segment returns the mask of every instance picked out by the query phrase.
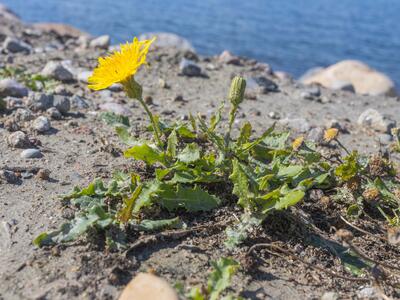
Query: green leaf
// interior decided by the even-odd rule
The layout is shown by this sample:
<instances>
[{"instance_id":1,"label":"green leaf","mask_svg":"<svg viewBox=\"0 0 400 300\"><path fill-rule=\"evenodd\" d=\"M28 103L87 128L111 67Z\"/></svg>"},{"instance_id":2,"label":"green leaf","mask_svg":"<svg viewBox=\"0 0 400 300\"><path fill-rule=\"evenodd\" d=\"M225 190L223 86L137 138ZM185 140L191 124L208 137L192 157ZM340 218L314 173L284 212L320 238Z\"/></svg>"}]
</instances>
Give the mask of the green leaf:
<instances>
[{"instance_id":1,"label":"green leaf","mask_svg":"<svg viewBox=\"0 0 400 300\"><path fill-rule=\"evenodd\" d=\"M244 152L249 151L255 147L256 146L263 142L264 139L272 133L275 127L275 124L269 128L258 138L252 142L250 143L245 143L241 148L241 149L238 154L239 155Z\"/></svg>"},{"instance_id":2,"label":"green leaf","mask_svg":"<svg viewBox=\"0 0 400 300\"><path fill-rule=\"evenodd\" d=\"M78 198L84 196L105 196L103 195L107 192L107 188L104 185L103 181L101 179L97 178L94 181L89 184L86 188L80 189L79 187L75 187L72 193L71 194L63 195L63 199L69 199Z\"/></svg>"},{"instance_id":3,"label":"green leaf","mask_svg":"<svg viewBox=\"0 0 400 300\"><path fill-rule=\"evenodd\" d=\"M124 156L128 158L132 157L133 158L137 160L141 160L145 162L146 164L151 165L158 162L158 163L165 164L165 155L157 149L148 145L149 144L144 144L140 145L137 145L132 147L124 152Z\"/></svg>"},{"instance_id":4,"label":"green leaf","mask_svg":"<svg viewBox=\"0 0 400 300\"><path fill-rule=\"evenodd\" d=\"M305 192L301 190L293 190L287 194L279 199L276 203L274 207L277 210L287 209L288 207L296 205L296 204L304 198L305 194Z\"/></svg>"},{"instance_id":5,"label":"green leaf","mask_svg":"<svg viewBox=\"0 0 400 300\"><path fill-rule=\"evenodd\" d=\"M290 135L290 132L280 132L282 133L271 132L270 135L266 136L263 140L263 146L264 144L267 148L279 150L285 150L286 148L286 143Z\"/></svg>"},{"instance_id":6,"label":"green leaf","mask_svg":"<svg viewBox=\"0 0 400 300\"><path fill-rule=\"evenodd\" d=\"M178 184L175 190L174 186L166 184L163 184L160 188L160 190L157 194L158 202L168 210L173 211L179 208L183 208L190 212L204 211L208 211L213 209L220 205L222 201L218 197L211 195L197 186L193 188L187 188L182 186Z\"/></svg>"},{"instance_id":7,"label":"green leaf","mask_svg":"<svg viewBox=\"0 0 400 300\"><path fill-rule=\"evenodd\" d=\"M175 217L175 218L159 220L142 220L138 226L138 229L144 231L158 231L169 228L173 228L175 229L182 228L182 223L179 217Z\"/></svg>"},{"instance_id":8,"label":"green leaf","mask_svg":"<svg viewBox=\"0 0 400 300\"><path fill-rule=\"evenodd\" d=\"M176 150L178 143L177 135L175 129L174 131L173 129L168 138L167 145L167 153L170 157L174 158L176 155Z\"/></svg>"},{"instance_id":9,"label":"green leaf","mask_svg":"<svg viewBox=\"0 0 400 300\"><path fill-rule=\"evenodd\" d=\"M183 138L192 139L196 138L196 133L192 132L185 124L179 124L175 129L178 135Z\"/></svg>"},{"instance_id":10,"label":"green leaf","mask_svg":"<svg viewBox=\"0 0 400 300\"><path fill-rule=\"evenodd\" d=\"M212 132L214 132L219 123L220 123L225 103L223 101L220 106L216 112L211 118L210 122L210 126L209 130Z\"/></svg>"},{"instance_id":11,"label":"green leaf","mask_svg":"<svg viewBox=\"0 0 400 300\"><path fill-rule=\"evenodd\" d=\"M300 165L291 165L289 166L280 168L277 174L278 177L284 180L288 178L292 178L298 175L303 171L304 167Z\"/></svg>"},{"instance_id":12,"label":"green leaf","mask_svg":"<svg viewBox=\"0 0 400 300\"><path fill-rule=\"evenodd\" d=\"M100 118L108 125L124 125L128 127L130 126L129 119L128 117L121 115L116 114L112 112L103 112L100 114Z\"/></svg>"},{"instance_id":13,"label":"green leaf","mask_svg":"<svg viewBox=\"0 0 400 300\"><path fill-rule=\"evenodd\" d=\"M249 198L250 194L249 189L249 184L248 179L246 174L241 167L240 162L236 159L234 159L232 163L232 172L229 178L232 182L234 186L233 188L233 192L239 199L237 203L243 207L250 207L251 205L249 202Z\"/></svg>"},{"instance_id":14,"label":"green leaf","mask_svg":"<svg viewBox=\"0 0 400 300\"><path fill-rule=\"evenodd\" d=\"M252 127L250 123L248 122L246 122L242 127L240 131L240 134L238 139L236 143L238 147L244 144L249 142L251 135L252 131Z\"/></svg>"},{"instance_id":15,"label":"green leaf","mask_svg":"<svg viewBox=\"0 0 400 300\"><path fill-rule=\"evenodd\" d=\"M177 157L179 161L183 162L188 164L193 163L200 159L200 147L195 143L191 143L186 146Z\"/></svg>"},{"instance_id":16,"label":"green leaf","mask_svg":"<svg viewBox=\"0 0 400 300\"><path fill-rule=\"evenodd\" d=\"M116 126L115 129L116 132L121 141L125 144L129 146L139 145L139 141L130 134L126 126Z\"/></svg>"},{"instance_id":17,"label":"green leaf","mask_svg":"<svg viewBox=\"0 0 400 300\"><path fill-rule=\"evenodd\" d=\"M335 175L339 177L342 181L347 181L356 175L359 169L359 165L357 160L358 156L358 155L357 151L353 151L352 154L351 154L344 158L345 162L337 167L335 171Z\"/></svg>"},{"instance_id":18,"label":"green leaf","mask_svg":"<svg viewBox=\"0 0 400 300\"><path fill-rule=\"evenodd\" d=\"M205 296L203 294L202 296L201 289L198 287L192 287L190 291L187 296L188 299L193 300L206 300Z\"/></svg>"},{"instance_id":19,"label":"green leaf","mask_svg":"<svg viewBox=\"0 0 400 300\"><path fill-rule=\"evenodd\" d=\"M148 182L147 182L145 183L143 188L139 196L134 202L134 206L132 212L134 213L138 213L143 207L147 207L153 204L153 195L157 193L159 191L161 182L155 180Z\"/></svg>"},{"instance_id":20,"label":"green leaf","mask_svg":"<svg viewBox=\"0 0 400 300\"><path fill-rule=\"evenodd\" d=\"M217 300L223 291L230 286L232 276L235 274L239 267L239 264L235 260L228 258L221 258L215 262L211 262L214 269L210 275L208 280L208 284L209 300Z\"/></svg>"}]
</instances>

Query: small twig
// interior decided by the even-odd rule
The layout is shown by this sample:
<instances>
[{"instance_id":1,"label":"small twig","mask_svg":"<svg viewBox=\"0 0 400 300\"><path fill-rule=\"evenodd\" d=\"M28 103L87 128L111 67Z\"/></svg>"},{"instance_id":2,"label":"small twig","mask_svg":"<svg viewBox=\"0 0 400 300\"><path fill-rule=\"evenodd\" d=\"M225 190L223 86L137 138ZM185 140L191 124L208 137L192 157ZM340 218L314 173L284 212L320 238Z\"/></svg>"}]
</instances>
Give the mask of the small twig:
<instances>
[{"instance_id":1,"label":"small twig","mask_svg":"<svg viewBox=\"0 0 400 300\"><path fill-rule=\"evenodd\" d=\"M293 259L299 261L308 266L312 268L325 273L333 277L336 277L345 280L349 281L364 282L369 282L372 280L369 278L361 278L349 277L341 275L312 264L299 257L294 253L290 250L286 250L278 246L271 243L259 243L261 244L256 244L254 245L248 250L247 255L249 255L255 248L260 247L270 247L275 249L289 256ZM269 250L267 250L267 252L274 255L282 258L293 264L293 262L291 262L285 257L279 254Z\"/></svg>"},{"instance_id":2,"label":"small twig","mask_svg":"<svg viewBox=\"0 0 400 300\"><path fill-rule=\"evenodd\" d=\"M351 223L342 216L339 217L348 225L354 229L365 234L374 238L380 239L381 240L385 242L388 242L388 239L384 237L380 236L376 236L373 234Z\"/></svg>"}]
</instances>

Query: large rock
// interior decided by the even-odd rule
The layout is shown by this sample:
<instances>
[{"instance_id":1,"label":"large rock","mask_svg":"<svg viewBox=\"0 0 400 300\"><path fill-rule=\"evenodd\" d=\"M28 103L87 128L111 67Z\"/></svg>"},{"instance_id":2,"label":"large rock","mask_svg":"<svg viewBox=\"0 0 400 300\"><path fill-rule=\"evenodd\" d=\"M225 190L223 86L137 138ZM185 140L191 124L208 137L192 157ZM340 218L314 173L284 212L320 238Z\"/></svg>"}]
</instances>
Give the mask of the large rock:
<instances>
[{"instance_id":1,"label":"large rock","mask_svg":"<svg viewBox=\"0 0 400 300\"><path fill-rule=\"evenodd\" d=\"M195 52L195 50L191 43L186 39L182 37L172 33L164 32L151 32L147 33L144 33L139 36L139 40L147 39L151 39L152 37L156 36L156 38L155 45L162 48L175 48L179 50L186 51L190 51Z\"/></svg>"},{"instance_id":2,"label":"large rock","mask_svg":"<svg viewBox=\"0 0 400 300\"><path fill-rule=\"evenodd\" d=\"M317 83L327 88L334 89L338 89L338 86L343 86L343 82L348 86L352 85L356 93L368 95L379 95L396 96L397 94L394 83L388 76L373 69L367 65L359 61L353 60L344 60L321 70L317 70L307 75L303 75L300 79L301 83L308 84Z\"/></svg>"},{"instance_id":3,"label":"large rock","mask_svg":"<svg viewBox=\"0 0 400 300\"><path fill-rule=\"evenodd\" d=\"M139 273L125 288L119 298L119 300L153 300L179 300L178 296L174 289L163 279L151 274Z\"/></svg>"},{"instance_id":4,"label":"large rock","mask_svg":"<svg viewBox=\"0 0 400 300\"><path fill-rule=\"evenodd\" d=\"M6 97L8 96L20 98L28 95L28 89L24 86L16 81L16 80L10 78L7 78L0 80L0 97Z\"/></svg>"},{"instance_id":5,"label":"large rock","mask_svg":"<svg viewBox=\"0 0 400 300\"><path fill-rule=\"evenodd\" d=\"M34 23L33 27L47 33L53 33L60 36L65 37L72 37L77 38L81 36L88 36L90 35L74 27L65 24L55 23Z\"/></svg>"},{"instance_id":6,"label":"large rock","mask_svg":"<svg viewBox=\"0 0 400 300\"><path fill-rule=\"evenodd\" d=\"M48 109L53 106L54 99L53 95L37 92L34 92L30 93L27 99L26 104L31 110L36 111L44 111Z\"/></svg>"}]
</instances>

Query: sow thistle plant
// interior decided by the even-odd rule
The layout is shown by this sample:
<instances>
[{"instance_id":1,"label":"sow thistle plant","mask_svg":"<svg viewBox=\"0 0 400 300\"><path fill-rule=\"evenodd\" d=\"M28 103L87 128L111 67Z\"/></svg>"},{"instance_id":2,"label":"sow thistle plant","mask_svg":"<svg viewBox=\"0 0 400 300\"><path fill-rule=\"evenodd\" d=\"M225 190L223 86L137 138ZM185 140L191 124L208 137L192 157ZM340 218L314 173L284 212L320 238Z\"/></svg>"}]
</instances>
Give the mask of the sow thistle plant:
<instances>
[{"instance_id":1,"label":"sow thistle plant","mask_svg":"<svg viewBox=\"0 0 400 300\"><path fill-rule=\"evenodd\" d=\"M89 79L89 88L99 90L121 82L128 97L139 102L149 117L151 131L154 137L153 141L146 141L135 138L129 134L128 120L121 121L115 128L119 137L128 147L124 153L125 158L143 161L152 172L143 177L134 172L116 172L107 184L97 178L85 188L76 187L72 193L63 196L64 204L76 208L75 219L64 224L56 231L41 234L33 242L39 246L72 241L93 229L103 232L109 248L124 248L130 231L154 231L185 226L180 218L181 211L193 213L212 210L230 201L235 201L243 210L240 222L228 228L226 246L235 247L246 239L249 231L260 224L273 211L286 209L299 203L310 189L317 188L331 191L335 187L339 194L350 194L348 206L362 205L364 191L375 187L379 192L378 206L384 213L389 208L398 209L399 200L394 191L398 186L394 179L393 168L385 161L379 170L377 163L354 152L345 157L327 158L317 151L316 145L300 137L289 144L290 132L277 132L273 125L259 136L254 136L251 124L245 121L235 136L232 131L238 109L243 102L246 82L242 77L234 77L227 97L230 105L227 123L223 123L224 101L207 123L203 118L190 115L189 121L164 122L150 111L143 99L141 85L133 78L140 68L147 63L146 58L150 47L155 39L139 41L135 38L132 43L121 45L121 49L104 58L99 58L98 66ZM337 143L341 147L336 128L325 131L325 143ZM175 216L170 219L155 219L153 207L159 207ZM345 186L354 179L361 185L352 191ZM374 176L370 175L374 164L377 171Z\"/></svg>"}]
</instances>

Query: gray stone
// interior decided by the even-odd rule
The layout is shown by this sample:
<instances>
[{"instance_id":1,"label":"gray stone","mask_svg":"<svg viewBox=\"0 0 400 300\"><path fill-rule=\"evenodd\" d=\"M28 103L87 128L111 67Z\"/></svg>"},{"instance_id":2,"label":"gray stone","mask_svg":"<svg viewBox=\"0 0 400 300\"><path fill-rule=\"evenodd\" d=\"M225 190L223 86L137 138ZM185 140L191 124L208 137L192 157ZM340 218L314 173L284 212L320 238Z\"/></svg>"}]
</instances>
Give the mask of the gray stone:
<instances>
[{"instance_id":1,"label":"gray stone","mask_svg":"<svg viewBox=\"0 0 400 300\"><path fill-rule=\"evenodd\" d=\"M304 133L309 131L311 127L307 120L306 120L303 118L286 118L279 121L279 123L283 126L293 130L300 133Z\"/></svg>"},{"instance_id":2,"label":"gray stone","mask_svg":"<svg viewBox=\"0 0 400 300\"><path fill-rule=\"evenodd\" d=\"M72 71L70 70L66 67L66 63L55 61L49 61L41 72L42 75L59 80L63 82L68 82L73 80L74 78Z\"/></svg>"},{"instance_id":3,"label":"gray stone","mask_svg":"<svg viewBox=\"0 0 400 300\"><path fill-rule=\"evenodd\" d=\"M7 141L8 145L14 148L26 148L32 145L28 137L25 133L21 131L17 131L17 132L12 133L7 137Z\"/></svg>"},{"instance_id":4,"label":"gray stone","mask_svg":"<svg viewBox=\"0 0 400 300\"><path fill-rule=\"evenodd\" d=\"M32 128L36 131L40 133L48 132L47 131L51 129L51 124L48 118L44 116L40 116L34 120L32 124Z\"/></svg>"},{"instance_id":5,"label":"gray stone","mask_svg":"<svg viewBox=\"0 0 400 300\"><path fill-rule=\"evenodd\" d=\"M7 50L8 52L12 53L16 53L23 52L28 54L31 52L32 48L30 45L22 41L11 37L7 37L4 41L3 44L3 48Z\"/></svg>"},{"instance_id":6,"label":"gray stone","mask_svg":"<svg viewBox=\"0 0 400 300\"><path fill-rule=\"evenodd\" d=\"M393 128L396 126L396 122L388 118L380 113L376 110L371 108L366 110L359 116L357 123L362 126L367 127L369 127L379 132L388 133L390 132L391 128Z\"/></svg>"},{"instance_id":7,"label":"gray stone","mask_svg":"<svg viewBox=\"0 0 400 300\"><path fill-rule=\"evenodd\" d=\"M373 299L380 298L379 295L374 287L361 287L357 292L357 297L361 299Z\"/></svg>"},{"instance_id":8,"label":"gray stone","mask_svg":"<svg viewBox=\"0 0 400 300\"><path fill-rule=\"evenodd\" d=\"M10 78L6 78L1 80L0 81L0 97L6 97L8 96L21 98L22 97L28 96L28 89L24 86L16 81L16 80Z\"/></svg>"},{"instance_id":9,"label":"gray stone","mask_svg":"<svg viewBox=\"0 0 400 300\"><path fill-rule=\"evenodd\" d=\"M276 83L269 79L263 76L259 76L255 77L252 77L246 78L246 89L247 93L260 93L264 94L270 92L274 92L278 90L278 86Z\"/></svg>"},{"instance_id":10,"label":"gray stone","mask_svg":"<svg viewBox=\"0 0 400 300\"><path fill-rule=\"evenodd\" d=\"M97 37L90 41L89 46L94 48L107 49L110 45L110 36L108 35L104 35Z\"/></svg>"},{"instance_id":11,"label":"gray stone","mask_svg":"<svg viewBox=\"0 0 400 300\"><path fill-rule=\"evenodd\" d=\"M281 118L280 114L278 112L272 111L268 113L268 115L271 119L278 120Z\"/></svg>"},{"instance_id":12,"label":"gray stone","mask_svg":"<svg viewBox=\"0 0 400 300\"><path fill-rule=\"evenodd\" d=\"M20 157L21 155L21 158L29 159L32 158L41 158L43 156L40 150L32 148L33 149L27 149L21 152Z\"/></svg>"},{"instance_id":13,"label":"gray stone","mask_svg":"<svg viewBox=\"0 0 400 300\"><path fill-rule=\"evenodd\" d=\"M72 108L77 109L85 109L89 108L89 106L86 99L83 98L77 95L75 95L70 99Z\"/></svg>"},{"instance_id":14,"label":"gray stone","mask_svg":"<svg viewBox=\"0 0 400 300\"><path fill-rule=\"evenodd\" d=\"M202 75L202 71L200 67L194 62L186 59L182 59L179 66L180 74L187 76L200 76Z\"/></svg>"},{"instance_id":15,"label":"gray stone","mask_svg":"<svg viewBox=\"0 0 400 300\"><path fill-rule=\"evenodd\" d=\"M69 98L65 96L59 95L55 95L54 97L53 106L58 109L58 110L61 114L65 114L69 112L71 106Z\"/></svg>"},{"instance_id":16,"label":"gray stone","mask_svg":"<svg viewBox=\"0 0 400 300\"><path fill-rule=\"evenodd\" d=\"M331 89L336 90L348 91L349 92L355 93L355 89L352 83L347 81L335 80L337 81L333 81L330 87Z\"/></svg>"},{"instance_id":17,"label":"gray stone","mask_svg":"<svg viewBox=\"0 0 400 300\"><path fill-rule=\"evenodd\" d=\"M324 129L320 127L316 127L314 128L313 128L309 131L307 136L307 140L311 140L310 141L315 143L318 144L322 143L324 136Z\"/></svg>"},{"instance_id":18,"label":"gray stone","mask_svg":"<svg viewBox=\"0 0 400 300\"><path fill-rule=\"evenodd\" d=\"M66 96L72 96L72 92L71 92L63 85L57 85L54 90L54 94Z\"/></svg>"},{"instance_id":19,"label":"gray stone","mask_svg":"<svg viewBox=\"0 0 400 300\"><path fill-rule=\"evenodd\" d=\"M335 292L326 292L322 295L321 300L338 300L339 298L339 294Z\"/></svg>"},{"instance_id":20,"label":"gray stone","mask_svg":"<svg viewBox=\"0 0 400 300\"><path fill-rule=\"evenodd\" d=\"M195 50L191 43L186 39L182 37L172 33L164 32L149 32L140 35L138 40L148 39L152 39L155 35L157 38L154 44L158 47L163 48L175 48L182 51L190 51L195 52Z\"/></svg>"},{"instance_id":21,"label":"gray stone","mask_svg":"<svg viewBox=\"0 0 400 300\"><path fill-rule=\"evenodd\" d=\"M91 75L92 75L92 71L88 70L84 70L80 71L77 75L77 78L79 81L84 83L88 83L88 80Z\"/></svg>"},{"instance_id":22,"label":"gray stone","mask_svg":"<svg viewBox=\"0 0 400 300\"><path fill-rule=\"evenodd\" d=\"M47 112L50 117L51 118L57 120L61 119L62 117L62 115L59 110L56 107L52 107L48 109Z\"/></svg>"},{"instance_id":23,"label":"gray stone","mask_svg":"<svg viewBox=\"0 0 400 300\"><path fill-rule=\"evenodd\" d=\"M113 112L116 114L127 116L131 116L132 114L132 113L129 109L122 105L117 103L111 102L106 102L108 103L101 104L100 107L101 110Z\"/></svg>"},{"instance_id":24,"label":"gray stone","mask_svg":"<svg viewBox=\"0 0 400 300\"><path fill-rule=\"evenodd\" d=\"M33 120L34 118L34 116L31 110L23 108L19 108L15 111L14 116L14 120L19 123L27 122Z\"/></svg>"},{"instance_id":25,"label":"gray stone","mask_svg":"<svg viewBox=\"0 0 400 300\"><path fill-rule=\"evenodd\" d=\"M385 145L390 144L393 140L393 136L389 134L383 133L384 134L380 134L378 138L380 143Z\"/></svg>"},{"instance_id":26,"label":"gray stone","mask_svg":"<svg viewBox=\"0 0 400 300\"><path fill-rule=\"evenodd\" d=\"M31 110L36 111L44 111L53 106L54 99L53 95L52 95L41 93L33 92L35 93L30 93L28 98L27 101L27 105Z\"/></svg>"},{"instance_id":27,"label":"gray stone","mask_svg":"<svg viewBox=\"0 0 400 300\"><path fill-rule=\"evenodd\" d=\"M7 183L14 184L18 183L19 179L15 173L11 171L7 170L0 170L0 179L6 181Z\"/></svg>"},{"instance_id":28,"label":"gray stone","mask_svg":"<svg viewBox=\"0 0 400 300\"><path fill-rule=\"evenodd\" d=\"M119 92L123 90L123 88L122 84L116 83L108 87L108 90L115 92Z\"/></svg>"}]
</instances>

